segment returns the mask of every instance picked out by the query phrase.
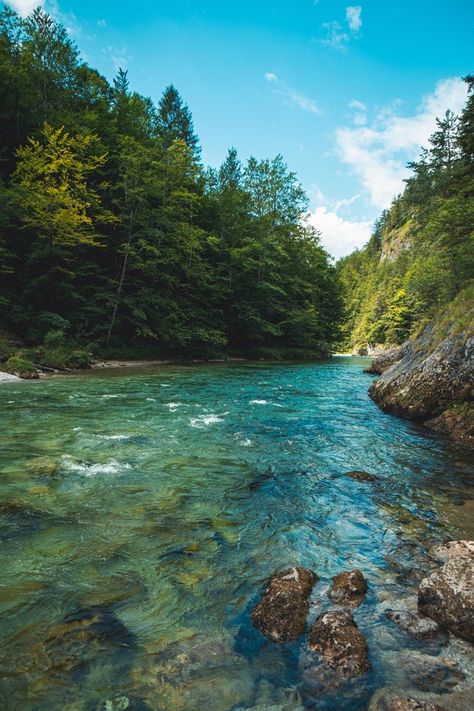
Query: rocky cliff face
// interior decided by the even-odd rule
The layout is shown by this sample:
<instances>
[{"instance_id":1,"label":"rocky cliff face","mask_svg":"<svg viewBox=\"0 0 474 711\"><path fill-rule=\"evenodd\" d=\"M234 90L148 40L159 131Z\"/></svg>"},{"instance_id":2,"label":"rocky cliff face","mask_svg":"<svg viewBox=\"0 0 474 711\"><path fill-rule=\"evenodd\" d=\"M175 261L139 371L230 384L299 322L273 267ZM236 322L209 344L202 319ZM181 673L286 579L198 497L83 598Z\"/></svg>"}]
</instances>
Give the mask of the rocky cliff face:
<instances>
[{"instance_id":1,"label":"rocky cliff face","mask_svg":"<svg viewBox=\"0 0 474 711\"><path fill-rule=\"evenodd\" d=\"M450 335L449 330L446 337L441 341L433 323L427 325L419 337L404 344L396 354L397 360L386 369L380 368L382 375L369 389L369 395L384 411L426 423L434 429L448 434L469 444L474 444L474 332L470 327Z\"/></svg>"}]
</instances>

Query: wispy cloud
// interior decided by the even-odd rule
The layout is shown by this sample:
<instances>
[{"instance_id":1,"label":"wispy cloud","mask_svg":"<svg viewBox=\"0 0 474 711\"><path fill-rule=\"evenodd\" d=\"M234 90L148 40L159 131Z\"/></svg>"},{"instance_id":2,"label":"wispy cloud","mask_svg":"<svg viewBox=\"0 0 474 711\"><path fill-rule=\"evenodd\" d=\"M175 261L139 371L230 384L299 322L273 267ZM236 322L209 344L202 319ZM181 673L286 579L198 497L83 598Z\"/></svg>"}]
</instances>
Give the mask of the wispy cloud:
<instances>
[{"instance_id":1,"label":"wispy cloud","mask_svg":"<svg viewBox=\"0 0 474 711\"><path fill-rule=\"evenodd\" d=\"M320 110L315 100L300 93L295 90L273 72L268 72L264 74L264 79L275 87L271 91L283 97L284 103L296 106L304 110L304 111L316 114L321 114Z\"/></svg>"},{"instance_id":2,"label":"wispy cloud","mask_svg":"<svg viewBox=\"0 0 474 711\"><path fill-rule=\"evenodd\" d=\"M101 28L105 28L107 27L107 23L105 19L98 19L97 21L97 25Z\"/></svg>"},{"instance_id":3,"label":"wispy cloud","mask_svg":"<svg viewBox=\"0 0 474 711\"><path fill-rule=\"evenodd\" d=\"M115 71L127 68L132 58L126 47L119 47L109 46L105 49L101 51L107 55L113 66Z\"/></svg>"},{"instance_id":4,"label":"wispy cloud","mask_svg":"<svg viewBox=\"0 0 474 711\"><path fill-rule=\"evenodd\" d=\"M323 23L322 28L326 36L317 40L321 44L333 50L340 51L344 51L351 40L359 36L359 33L362 26L362 20L361 15L363 7L359 6L348 6L345 10L345 19L347 27L336 20Z\"/></svg>"},{"instance_id":5,"label":"wispy cloud","mask_svg":"<svg viewBox=\"0 0 474 711\"><path fill-rule=\"evenodd\" d=\"M362 26L362 18L361 20L362 6L347 6L346 9L346 19L348 23L349 29L354 32L358 32Z\"/></svg>"},{"instance_id":6,"label":"wispy cloud","mask_svg":"<svg viewBox=\"0 0 474 711\"><path fill-rule=\"evenodd\" d=\"M371 204L378 209L386 208L394 196L402 190L404 178L408 176L407 161L416 159L422 146L427 144L430 135L434 132L436 125L436 117L442 116L448 108L457 113L462 109L467 95L466 84L458 77L443 80L438 83L433 93L423 98L418 109L414 114L407 116L400 115L400 104L395 104L378 112L374 121L368 126L338 128L336 135L336 144L341 160L352 168L353 172L358 176L364 189L368 194Z\"/></svg>"},{"instance_id":7,"label":"wispy cloud","mask_svg":"<svg viewBox=\"0 0 474 711\"><path fill-rule=\"evenodd\" d=\"M11 6L11 8L17 12L21 17L25 17L31 12L38 7L42 7L44 4L44 0L8 0L7 4Z\"/></svg>"}]
</instances>

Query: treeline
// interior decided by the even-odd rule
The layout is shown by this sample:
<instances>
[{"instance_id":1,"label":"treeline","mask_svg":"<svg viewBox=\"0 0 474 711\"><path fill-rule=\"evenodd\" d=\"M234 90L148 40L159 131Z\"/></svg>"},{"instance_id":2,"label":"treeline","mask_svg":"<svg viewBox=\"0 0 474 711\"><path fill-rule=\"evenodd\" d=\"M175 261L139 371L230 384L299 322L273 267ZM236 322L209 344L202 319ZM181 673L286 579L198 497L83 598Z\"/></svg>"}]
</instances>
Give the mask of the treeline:
<instances>
[{"instance_id":1,"label":"treeline","mask_svg":"<svg viewBox=\"0 0 474 711\"><path fill-rule=\"evenodd\" d=\"M93 343L119 351L132 346L158 354L203 356L244 351L264 355L307 355L327 352L336 338L342 310L335 269L319 243L318 233L303 222L308 203L300 184L279 155L273 161L250 158L244 166L232 147L219 170L204 168L190 111L173 85L166 88L158 105L130 89L127 72L120 70L112 84L84 62L64 29L39 8L24 20L6 7L0 15L0 327L31 344L68 337L84 344Z\"/></svg>"},{"instance_id":2,"label":"treeline","mask_svg":"<svg viewBox=\"0 0 474 711\"><path fill-rule=\"evenodd\" d=\"M449 111L437 122L437 129L430 139L428 148L422 150L419 160L410 164L412 173L402 194L395 198L390 208L384 211L375 226L372 238L364 248L339 261L338 266L346 307L345 346L354 348L370 344L400 344L474 282L474 76L465 79L470 90L465 108L459 118ZM466 298L473 292L468 289Z\"/></svg>"}]
</instances>

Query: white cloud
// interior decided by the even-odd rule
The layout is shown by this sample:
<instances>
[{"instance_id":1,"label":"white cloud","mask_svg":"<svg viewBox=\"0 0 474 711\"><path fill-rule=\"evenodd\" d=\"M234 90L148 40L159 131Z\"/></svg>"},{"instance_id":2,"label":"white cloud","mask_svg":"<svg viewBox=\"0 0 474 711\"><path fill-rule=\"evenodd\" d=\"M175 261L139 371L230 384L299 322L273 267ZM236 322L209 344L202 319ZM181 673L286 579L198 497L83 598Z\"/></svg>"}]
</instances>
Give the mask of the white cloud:
<instances>
[{"instance_id":1,"label":"white cloud","mask_svg":"<svg viewBox=\"0 0 474 711\"><path fill-rule=\"evenodd\" d=\"M424 97L417 112L410 116L402 116L395 112L400 109L392 107L380 111L371 126L362 126L355 128L341 128L336 133L336 142L341 160L352 168L370 197L371 204L378 209L383 209L389 205L393 197L403 189L403 180L409 174L406 165L407 161L416 159L420 151L420 147L427 144L429 137L436 129L436 117L442 116L448 108L457 113L462 109L467 96L466 85L461 79L456 77L440 81L432 94Z\"/></svg>"},{"instance_id":2,"label":"white cloud","mask_svg":"<svg viewBox=\"0 0 474 711\"><path fill-rule=\"evenodd\" d=\"M358 32L362 26L362 21L361 17L362 7L360 6L347 6L346 9L346 19L349 25L349 29L354 32Z\"/></svg>"},{"instance_id":3,"label":"white cloud","mask_svg":"<svg viewBox=\"0 0 474 711\"><path fill-rule=\"evenodd\" d=\"M356 99L353 99L349 104L349 108L351 108L360 111L364 111L364 113L367 109L366 105L362 102Z\"/></svg>"},{"instance_id":4,"label":"white cloud","mask_svg":"<svg viewBox=\"0 0 474 711\"><path fill-rule=\"evenodd\" d=\"M263 75L266 81L275 85L275 89L271 89L273 93L278 94L284 98L284 103L291 104L296 106L310 113L319 114L320 110L315 100L299 93L289 86L285 81L281 79L273 72L268 72Z\"/></svg>"},{"instance_id":5,"label":"white cloud","mask_svg":"<svg viewBox=\"0 0 474 711\"><path fill-rule=\"evenodd\" d=\"M103 52L107 54L113 66L115 71L127 68L131 59L131 56L126 48L124 47L119 48L111 46L107 46L107 51L103 50Z\"/></svg>"},{"instance_id":6,"label":"white cloud","mask_svg":"<svg viewBox=\"0 0 474 711\"><path fill-rule=\"evenodd\" d=\"M372 221L365 220L361 221L349 220L340 217L335 210L331 210L324 206L319 206L309 215L308 222L321 232L321 242L328 252L333 256L337 258L343 256L364 245L370 239L372 228Z\"/></svg>"},{"instance_id":7,"label":"white cloud","mask_svg":"<svg viewBox=\"0 0 474 711\"><path fill-rule=\"evenodd\" d=\"M44 0L8 0L7 4L11 6L20 16L25 17L31 12L38 7L42 7L44 3Z\"/></svg>"}]
</instances>

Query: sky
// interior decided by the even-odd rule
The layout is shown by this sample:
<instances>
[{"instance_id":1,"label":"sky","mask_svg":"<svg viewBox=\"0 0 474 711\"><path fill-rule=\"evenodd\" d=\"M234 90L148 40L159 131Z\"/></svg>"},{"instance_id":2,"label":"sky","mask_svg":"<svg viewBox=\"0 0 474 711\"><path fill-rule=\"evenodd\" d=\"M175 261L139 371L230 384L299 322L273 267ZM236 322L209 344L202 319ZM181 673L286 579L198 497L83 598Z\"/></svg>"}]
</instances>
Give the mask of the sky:
<instances>
[{"instance_id":1,"label":"sky","mask_svg":"<svg viewBox=\"0 0 474 711\"><path fill-rule=\"evenodd\" d=\"M39 3L68 29L86 61L111 80L119 68L127 69L132 88L158 102L164 88L173 82L192 111L205 163L217 167L225 158L228 148L234 145L244 162L251 154L263 159L281 153L304 187L310 199L310 221L321 231L323 244L334 257L341 257L367 242L375 219L403 188L407 162L416 159L435 127L435 117L443 115L448 108L459 114L466 100L466 87L461 77L473 72L474 16L471 2L462 0L361 0L360 4L337 0L138 0L131 2L101 0L11 0L8 4L24 16Z\"/></svg>"}]
</instances>

